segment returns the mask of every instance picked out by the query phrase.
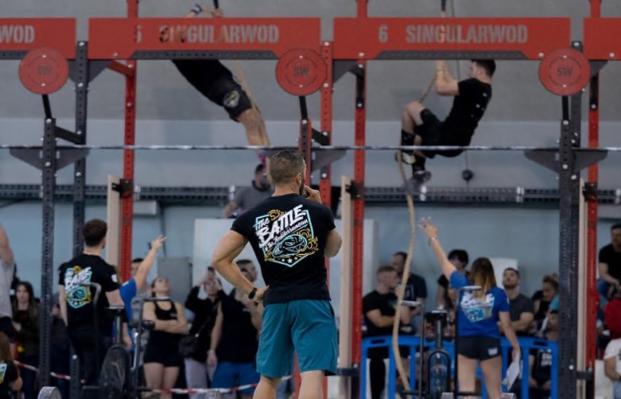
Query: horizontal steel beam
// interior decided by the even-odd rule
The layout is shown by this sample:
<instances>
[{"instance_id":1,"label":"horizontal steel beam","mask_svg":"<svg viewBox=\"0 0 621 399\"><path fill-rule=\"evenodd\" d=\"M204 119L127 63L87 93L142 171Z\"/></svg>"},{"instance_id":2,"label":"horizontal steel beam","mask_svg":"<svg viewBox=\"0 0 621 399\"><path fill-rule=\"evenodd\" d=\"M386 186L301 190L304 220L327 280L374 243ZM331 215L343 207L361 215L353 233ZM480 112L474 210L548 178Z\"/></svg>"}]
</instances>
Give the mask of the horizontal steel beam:
<instances>
[{"instance_id":1,"label":"horizontal steel beam","mask_svg":"<svg viewBox=\"0 0 621 399\"><path fill-rule=\"evenodd\" d=\"M559 198L557 189L542 189L515 187L477 188L451 187L428 187L414 198L417 203L441 204L508 205L514 206L557 207ZM134 196L136 200L157 201L164 205L221 205L228 201L229 187L193 187L137 186ZM377 205L392 205L403 204L405 200L404 192L402 187L367 187L364 191L365 203ZM41 192L40 185L16 184L2 184L0 188L0 200L7 201L25 201L40 200ZM614 189L600 189L597 193L598 203L603 204L621 205L621 188ZM86 200L103 202L106 198L106 186L92 185L86 187ZM73 185L58 185L55 192L57 201L73 201Z\"/></svg>"}]
</instances>

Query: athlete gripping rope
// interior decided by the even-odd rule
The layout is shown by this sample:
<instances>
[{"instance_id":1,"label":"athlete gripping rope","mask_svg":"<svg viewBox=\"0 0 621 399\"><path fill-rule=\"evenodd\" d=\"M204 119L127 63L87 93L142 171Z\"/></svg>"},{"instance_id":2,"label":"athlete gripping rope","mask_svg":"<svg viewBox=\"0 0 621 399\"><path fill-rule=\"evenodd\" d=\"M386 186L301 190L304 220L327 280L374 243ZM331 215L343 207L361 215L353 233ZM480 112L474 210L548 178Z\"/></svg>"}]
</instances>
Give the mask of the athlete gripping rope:
<instances>
[{"instance_id":1,"label":"athlete gripping rope","mask_svg":"<svg viewBox=\"0 0 621 399\"><path fill-rule=\"evenodd\" d=\"M270 143L268 138L264 119L245 88L236 79L232 72L217 59L174 59L173 63L190 84L211 101L225 109L230 118L242 124L245 129L249 145L268 146ZM176 37L182 41L186 40L183 32L176 32L174 28L162 30L160 40L169 41ZM185 17L192 18L196 17L204 11L201 6L197 4ZM217 17L223 16L219 9L211 12L212 16Z\"/></svg>"},{"instance_id":2,"label":"athlete gripping rope","mask_svg":"<svg viewBox=\"0 0 621 399\"><path fill-rule=\"evenodd\" d=\"M276 399L276 389L281 378L290 374L293 351L297 353L302 378L300 398L323 398L323 375L336 372L336 325L326 281L327 275L324 265L324 256L333 257L338 253L342 240L335 228L333 216L329 208L322 205L319 192L303 184L306 166L302 155L297 151L281 151L269 156L269 175L275 187L274 195L239 217L233 224L232 228L219 242L212 259L217 270L240 291L246 293L250 299L257 301L262 300L265 306L257 360L257 370L262 376L254 395L255 399ZM249 241L260 264L263 276L268 288L258 289L243 276L239 269L233 262Z\"/></svg>"},{"instance_id":3,"label":"athlete gripping rope","mask_svg":"<svg viewBox=\"0 0 621 399\"><path fill-rule=\"evenodd\" d=\"M442 121L420 101L413 101L406 105L402 113L401 126L401 145L458 146L466 146L470 144L473 135L487 107L492 95L492 77L496 68L494 60L472 60L470 67L470 78L459 81L450 74L446 61L436 61L435 90L440 95L454 97L452 107L446 119ZM431 175L425 168L426 158L432 158L436 155L441 155L447 157L454 157L460 155L461 149L451 151L426 151L420 152L402 151L402 161L412 164L412 174L415 181L420 183L428 180Z\"/></svg>"}]
</instances>

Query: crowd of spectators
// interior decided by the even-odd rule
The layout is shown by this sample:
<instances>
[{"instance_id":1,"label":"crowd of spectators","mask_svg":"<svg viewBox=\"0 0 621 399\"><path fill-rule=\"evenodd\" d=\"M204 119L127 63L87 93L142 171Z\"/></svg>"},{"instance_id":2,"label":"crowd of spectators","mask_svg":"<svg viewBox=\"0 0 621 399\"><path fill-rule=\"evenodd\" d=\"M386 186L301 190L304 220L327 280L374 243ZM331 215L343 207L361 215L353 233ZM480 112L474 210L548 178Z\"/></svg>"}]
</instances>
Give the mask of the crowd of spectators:
<instances>
[{"instance_id":1,"label":"crowd of spectators","mask_svg":"<svg viewBox=\"0 0 621 399\"><path fill-rule=\"evenodd\" d=\"M262 306L235 292L225 292L213 268L207 267L203 276L188 294L184 304L167 301L145 303L142 318L156 322L149 335L144 356L145 385L154 388L188 387L193 388L226 388L256 383L259 377L255 369L255 360L261 328ZM39 302L30 282L18 280L14 257L6 232L0 226L0 373L3 377L0 387L0 397L12 394L24 399L37 398L37 374L27 366L37 367L39 362ZM87 245L82 258L61 268L61 295L55 298L52 310L51 353L52 372L69 374L71 345L80 352L79 345L89 346L90 342L81 342L75 335L81 328L88 334L90 318L81 320L82 325L76 326L77 312L84 303L73 303L74 309L67 309L67 305L77 298L75 289L88 296L89 288L79 287L70 288L63 276L76 277L76 264L84 264L84 257L99 258L102 268L92 272L110 280L103 286L106 296L96 311L101 312L118 298L110 294L118 290L128 312L127 320L132 320L130 301L140 295L167 298L171 295L169 281L163 277L154 278L149 288L146 280L164 238L153 240L150 253L132 262L131 279L122 284L99 256L105 244L105 230L86 237ZM378 267L375 289L364 296L363 307L366 336L390 335L394 321L397 289L405 280L405 298L411 305L400 314L400 334L420 334L423 327L430 337L435 333L431 323L424 320L425 310L446 309L448 322L443 337L450 340L455 336L455 316L458 294L444 274L435 279L436 297L429 301L426 278L415 273L403 277L406 253L399 251L394 253L389 264ZM621 223L611 227L611 243L600 249L598 291L600 298L600 355L605 361L605 374L614 384L617 397L621 397ZM558 339L559 279L556 273L543 276L540 287L531 295L521 288L521 271L511 267L503 270L501 284L508 299L511 325L518 336L554 340ZM550 394L551 353L545 349L528 353L531 373L528 377L531 398L547 398ZM381 398L384 390L386 349L375 349L369 353L370 364L371 398ZM459 273L469 278L469 253L463 249L453 249L446 257ZM248 280L257 281L258 270L251 260L241 259L236 262ZM180 350L185 336L196 338L190 352ZM102 362L102 355L79 354L84 362ZM56 382L64 397L68 395L68 382L61 379ZM286 382L279 391L279 398L287 398L292 391ZM257 168L256 189L264 190L259 174L263 172ZM252 397L252 388L238 393L238 397ZM99 328L109 328L106 317L101 317ZM191 394L192 399L206 398L206 394ZM88 365L82 371L88 379ZM104 222L94 221L101 229ZM102 342L97 345L109 346L109 342ZM137 343L125 342L128 348Z\"/></svg>"}]
</instances>

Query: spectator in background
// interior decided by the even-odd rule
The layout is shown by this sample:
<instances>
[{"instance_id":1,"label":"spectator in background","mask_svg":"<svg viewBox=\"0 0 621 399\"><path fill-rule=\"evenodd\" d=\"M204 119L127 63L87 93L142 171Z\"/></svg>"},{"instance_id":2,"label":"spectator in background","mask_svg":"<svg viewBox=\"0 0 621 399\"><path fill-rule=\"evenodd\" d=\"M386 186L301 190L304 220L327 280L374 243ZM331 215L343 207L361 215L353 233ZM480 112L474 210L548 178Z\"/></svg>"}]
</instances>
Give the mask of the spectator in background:
<instances>
[{"instance_id":1,"label":"spectator in background","mask_svg":"<svg viewBox=\"0 0 621 399\"><path fill-rule=\"evenodd\" d=\"M192 288L185 302L185 308L193 314L193 319L189 334L197 337L197 346L196 351L184 359L187 388L206 388L212 386L209 382L209 374L207 368L207 353L210 346L211 334L216 318L218 305L225 294L217 277L214 268L209 266L199 284ZM204 399L206 394L191 394L190 399Z\"/></svg>"},{"instance_id":2,"label":"spectator in background","mask_svg":"<svg viewBox=\"0 0 621 399\"><path fill-rule=\"evenodd\" d=\"M177 379L182 361L178 348L179 341L183 335L187 334L188 328L182 305L171 300L164 300L165 298L170 296L170 283L168 279L163 277L158 277L151 283L152 296L163 300L158 302L148 302L144 303L143 319L153 321L155 325L149 336L144 355L144 369L147 386L154 389L169 389L173 388ZM171 398L170 393L161 394L161 398Z\"/></svg>"},{"instance_id":3,"label":"spectator in background","mask_svg":"<svg viewBox=\"0 0 621 399\"><path fill-rule=\"evenodd\" d=\"M529 355L530 368L531 374L529 378L529 399L546 399L550 398L551 382L551 370L553 359L552 353L550 349L540 349ZM544 334L544 338L551 341L557 341L559 332L558 327L558 311L551 311L549 315Z\"/></svg>"},{"instance_id":4,"label":"spectator in background","mask_svg":"<svg viewBox=\"0 0 621 399\"><path fill-rule=\"evenodd\" d=\"M83 231L85 246L82 254L61 265L59 269L59 303L62 317L68 328L68 334L74 349L80 361L80 369L88 386L97 384L98 373L108 347L112 343L113 319L106 310L110 306L124 306L119 290L118 279L115 267L106 263L100 256L106 244L107 225L104 221L97 219L88 221L84 226ZM91 285L98 284L101 288L101 294L97 302L95 302L96 289Z\"/></svg>"},{"instance_id":5,"label":"spectator in background","mask_svg":"<svg viewBox=\"0 0 621 399\"><path fill-rule=\"evenodd\" d=\"M520 292L520 274L517 269L509 267L503 271L503 286L510 303L510 310L511 324L515 333L519 336L524 336L529 334L534 318L534 307L531 299Z\"/></svg>"},{"instance_id":6,"label":"spectator in background","mask_svg":"<svg viewBox=\"0 0 621 399\"><path fill-rule=\"evenodd\" d=\"M22 381L20 377L19 371L13 361L13 357L12 357L9 338L4 333L0 332L0 378L0 399L10 399L15 397L14 395L22 388Z\"/></svg>"},{"instance_id":7,"label":"spectator in background","mask_svg":"<svg viewBox=\"0 0 621 399\"><path fill-rule=\"evenodd\" d=\"M542 283L542 289L537 291L532 297L534 309L534 318L536 330L540 330L543 322L547 315L549 308L551 302L558 292L558 277L554 274L544 276Z\"/></svg>"},{"instance_id":8,"label":"spectator in background","mask_svg":"<svg viewBox=\"0 0 621 399\"><path fill-rule=\"evenodd\" d=\"M11 349L11 354L15 354L16 347L14 343L16 338L16 334L12 322L12 311L10 294L11 292L11 284L13 280L15 272L15 264L13 254L6 231L0 225L0 332L2 332L9 338Z\"/></svg>"},{"instance_id":9,"label":"spectator in background","mask_svg":"<svg viewBox=\"0 0 621 399\"><path fill-rule=\"evenodd\" d=\"M34 367L38 367L39 357L38 358L39 346L39 307L35 299L32 285L28 282L24 281L20 281L16 287L15 301L13 303L13 324L17 334L17 361ZM24 368L21 373L23 384L22 390L24 395L24 399L33 399L37 397L37 377L36 372Z\"/></svg>"},{"instance_id":10,"label":"spectator in background","mask_svg":"<svg viewBox=\"0 0 621 399\"><path fill-rule=\"evenodd\" d=\"M144 259L140 258L136 258L132 260L130 274L131 272L131 278L120 287L120 293L123 300L128 320L132 322L132 299L144 291L147 285L146 282L148 276L155 262L156 257L166 238L160 235L151 241L149 251Z\"/></svg>"},{"instance_id":11,"label":"spectator in background","mask_svg":"<svg viewBox=\"0 0 621 399\"><path fill-rule=\"evenodd\" d=\"M436 293L436 307L443 309L454 309L454 302L449 293L449 280L442 274L437 281L438 286ZM469 262L469 256L466 250L460 249L454 249L449 252L448 257L449 261L456 267L457 271L468 274L467 273L466 269Z\"/></svg>"},{"instance_id":12,"label":"spectator in background","mask_svg":"<svg viewBox=\"0 0 621 399\"><path fill-rule=\"evenodd\" d=\"M256 371L255 360L258 348L258 336L261 329L263 306L252 301L241 291L233 289L229 295L222 298L217 308L217 314L211 337L210 349L208 353L208 365L216 368L213 378L213 388L230 388L241 385L258 383L260 376ZM254 284L257 277L256 267L251 261L243 259L236 262L245 278ZM250 388L240 392L243 398L251 398L255 389Z\"/></svg>"},{"instance_id":13,"label":"spectator in background","mask_svg":"<svg viewBox=\"0 0 621 399\"><path fill-rule=\"evenodd\" d=\"M611 228L611 243L605 246L600 249L598 258L599 264L599 271L598 292L604 299L608 299L612 294L614 290L621 290L621 223L616 223Z\"/></svg>"},{"instance_id":14,"label":"spectator in background","mask_svg":"<svg viewBox=\"0 0 621 399\"><path fill-rule=\"evenodd\" d=\"M425 279L419 275L411 272L407 279L404 297L404 300L420 302L420 306L410 308L410 312L412 317L423 314L425 303L427 296L427 288ZM407 256L407 253L400 251L393 254L391 265L396 271L398 273L399 281L405 281L403 274L404 269Z\"/></svg>"},{"instance_id":15,"label":"spectator in background","mask_svg":"<svg viewBox=\"0 0 621 399\"><path fill-rule=\"evenodd\" d=\"M395 291L401 280L398 271L392 266L381 266L377 271L377 288L363 298L363 309L366 328L366 336L370 337L391 335L394 320L396 312L397 298ZM385 376L386 372L385 368L384 359L388 357L388 350L385 348L371 348L368 355L370 362L369 370L370 375L371 399L377 399L381 398L385 387ZM406 311L402 311L400 321L403 327L409 327L411 323L411 312Z\"/></svg>"},{"instance_id":16,"label":"spectator in background","mask_svg":"<svg viewBox=\"0 0 621 399\"><path fill-rule=\"evenodd\" d=\"M621 290L617 290L611 301L606 305L605 312L605 322L610 332L611 340L606 347L604 356L605 374L610 379L613 384L614 395L614 399L621 399Z\"/></svg>"},{"instance_id":17,"label":"spectator in background","mask_svg":"<svg viewBox=\"0 0 621 399\"><path fill-rule=\"evenodd\" d=\"M270 197L272 193L272 189L266 173L266 168L264 164L258 164L255 169L255 175L250 187L246 187L236 190L234 199L227 204L223 212L225 219L234 216L235 214L239 215L245 211L251 209L264 200Z\"/></svg>"},{"instance_id":18,"label":"spectator in background","mask_svg":"<svg viewBox=\"0 0 621 399\"><path fill-rule=\"evenodd\" d=\"M51 342L50 353L50 359L51 371L59 374L70 375L70 343L67 332L67 328L61 316L60 307L58 301L58 295L53 296L54 302L52 308ZM62 379L52 379L52 381L61 392L63 398L69 398L69 389L70 385L69 381Z\"/></svg>"}]
</instances>

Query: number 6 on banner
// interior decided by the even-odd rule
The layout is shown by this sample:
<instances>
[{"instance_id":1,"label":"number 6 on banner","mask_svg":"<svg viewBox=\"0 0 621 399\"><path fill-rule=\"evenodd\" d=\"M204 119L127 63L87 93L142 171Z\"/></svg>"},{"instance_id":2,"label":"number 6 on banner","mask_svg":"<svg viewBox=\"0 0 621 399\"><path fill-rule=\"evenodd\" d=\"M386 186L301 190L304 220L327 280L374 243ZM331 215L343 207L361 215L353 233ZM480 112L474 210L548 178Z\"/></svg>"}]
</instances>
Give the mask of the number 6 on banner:
<instances>
[{"instance_id":1,"label":"number 6 on banner","mask_svg":"<svg viewBox=\"0 0 621 399\"><path fill-rule=\"evenodd\" d=\"M386 43L388 40L388 26L386 25L380 25L379 28L379 42L384 43Z\"/></svg>"}]
</instances>

